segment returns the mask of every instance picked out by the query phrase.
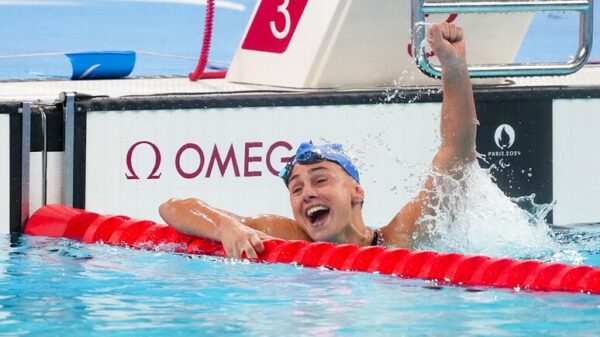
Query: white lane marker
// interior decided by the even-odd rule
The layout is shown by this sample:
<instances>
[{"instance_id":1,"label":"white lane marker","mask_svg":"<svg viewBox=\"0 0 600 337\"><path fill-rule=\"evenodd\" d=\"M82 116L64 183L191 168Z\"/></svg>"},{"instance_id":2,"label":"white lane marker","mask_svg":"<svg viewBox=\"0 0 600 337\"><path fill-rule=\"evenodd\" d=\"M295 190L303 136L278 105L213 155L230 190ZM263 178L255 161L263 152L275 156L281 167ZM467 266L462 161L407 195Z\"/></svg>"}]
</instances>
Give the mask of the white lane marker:
<instances>
[{"instance_id":1,"label":"white lane marker","mask_svg":"<svg viewBox=\"0 0 600 337\"><path fill-rule=\"evenodd\" d=\"M101 64L95 64L87 69L79 78L79 79L83 79L87 76L93 71L97 68L101 66Z\"/></svg>"}]
</instances>

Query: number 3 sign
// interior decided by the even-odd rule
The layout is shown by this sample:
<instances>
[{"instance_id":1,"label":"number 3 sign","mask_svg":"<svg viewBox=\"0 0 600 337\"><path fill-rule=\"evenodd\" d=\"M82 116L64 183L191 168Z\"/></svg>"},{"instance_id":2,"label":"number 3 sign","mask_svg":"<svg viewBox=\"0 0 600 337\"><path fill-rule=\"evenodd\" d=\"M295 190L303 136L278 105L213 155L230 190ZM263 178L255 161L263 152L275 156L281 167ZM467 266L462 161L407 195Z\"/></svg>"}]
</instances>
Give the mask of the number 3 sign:
<instances>
[{"instance_id":1,"label":"number 3 sign","mask_svg":"<svg viewBox=\"0 0 600 337\"><path fill-rule=\"evenodd\" d=\"M308 1L309 0L262 0L247 34L242 45L242 49L260 51L280 54L285 52L289 44Z\"/></svg>"}]
</instances>

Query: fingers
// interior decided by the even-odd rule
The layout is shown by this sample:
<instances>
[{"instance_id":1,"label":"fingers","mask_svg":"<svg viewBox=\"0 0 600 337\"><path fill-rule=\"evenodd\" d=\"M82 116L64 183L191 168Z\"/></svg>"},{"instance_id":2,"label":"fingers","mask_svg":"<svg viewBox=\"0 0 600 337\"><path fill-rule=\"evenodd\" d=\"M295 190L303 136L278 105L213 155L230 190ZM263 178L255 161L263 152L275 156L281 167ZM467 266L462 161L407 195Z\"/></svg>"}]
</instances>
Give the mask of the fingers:
<instances>
[{"instance_id":1,"label":"fingers","mask_svg":"<svg viewBox=\"0 0 600 337\"><path fill-rule=\"evenodd\" d=\"M462 40L463 36L463 28L452 23L448 23L444 21L437 24L431 26L428 32L428 42L439 45L441 43L445 40L452 43Z\"/></svg>"},{"instance_id":2,"label":"fingers","mask_svg":"<svg viewBox=\"0 0 600 337\"><path fill-rule=\"evenodd\" d=\"M253 236L250 238L250 242L254 249L257 253L262 253L264 250L264 245L261 239L257 236Z\"/></svg>"},{"instance_id":3,"label":"fingers","mask_svg":"<svg viewBox=\"0 0 600 337\"><path fill-rule=\"evenodd\" d=\"M244 250L244 251L241 258L252 259L257 259L258 257L258 255L255 250L252 246L248 247Z\"/></svg>"},{"instance_id":4,"label":"fingers","mask_svg":"<svg viewBox=\"0 0 600 337\"><path fill-rule=\"evenodd\" d=\"M245 237L242 239L235 242L230 246L225 247L225 251L228 257L237 259L241 259L245 258L250 259L257 259L259 254L263 252L265 248L263 243L259 236L253 233L252 235Z\"/></svg>"},{"instance_id":5,"label":"fingers","mask_svg":"<svg viewBox=\"0 0 600 337\"><path fill-rule=\"evenodd\" d=\"M446 21L440 23L440 24L442 35L445 40L449 40L450 34L451 34L451 30L450 26Z\"/></svg>"},{"instance_id":6,"label":"fingers","mask_svg":"<svg viewBox=\"0 0 600 337\"><path fill-rule=\"evenodd\" d=\"M247 243L228 248L225 248L226 256L230 258L237 259L255 259L259 257L255 250L253 246L249 242L245 242Z\"/></svg>"},{"instance_id":7,"label":"fingers","mask_svg":"<svg viewBox=\"0 0 600 337\"><path fill-rule=\"evenodd\" d=\"M428 36L427 39L430 45L435 49L435 47L440 45L443 41L444 40L443 36L443 32L442 25L440 24L436 24L431 26L428 32Z\"/></svg>"},{"instance_id":8,"label":"fingers","mask_svg":"<svg viewBox=\"0 0 600 337\"><path fill-rule=\"evenodd\" d=\"M463 28L452 23L450 23L449 25L448 23L449 34L447 40L452 43L457 42L462 40L463 34Z\"/></svg>"},{"instance_id":9,"label":"fingers","mask_svg":"<svg viewBox=\"0 0 600 337\"><path fill-rule=\"evenodd\" d=\"M456 26L457 30L456 42L457 41L461 41L463 40L464 32L462 27L458 26Z\"/></svg>"},{"instance_id":10,"label":"fingers","mask_svg":"<svg viewBox=\"0 0 600 337\"><path fill-rule=\"evenodd\" d=\"M463 31L462 27L458 26L453 23L442 22L440 24L442 32L443 38L451 43L457 42L458 41L462 39Z\"/></svg>"},{"instance_id":11,"label":"fingers","mask_svg":"<svg viewBox=\"0 0 600 337\"><path fill-rule=\"evenodd\" d=\"M431 26L428 31L427 39L433 51L443 66L453 64L453 61L459 58L464 58L466 54L462 28L452 23L441 22Z\"/></svg>"}]
</instances>

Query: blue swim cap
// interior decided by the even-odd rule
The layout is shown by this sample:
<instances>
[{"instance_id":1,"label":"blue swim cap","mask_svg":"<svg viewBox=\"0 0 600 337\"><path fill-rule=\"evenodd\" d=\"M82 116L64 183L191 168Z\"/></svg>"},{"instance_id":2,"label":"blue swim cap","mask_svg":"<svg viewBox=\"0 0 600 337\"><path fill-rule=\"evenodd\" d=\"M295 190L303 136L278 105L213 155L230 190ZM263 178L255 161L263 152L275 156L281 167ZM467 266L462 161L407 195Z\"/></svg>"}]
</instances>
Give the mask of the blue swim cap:
<instances>
[{"instance_id":1,"label":"blue swim cap","mask_svg":"<svg viewBox=\"0 0 600 337\"><path fill-rule=\"evenodd\" d=\"M359 174L357 169L352 163L351 159L344 153L340 144L333 144L315 145L305 142L300 145L297 150L296 153L290 160L283 170L280 171L279 175L287 186L293 169L296 164L304 164L304 165L317 163L326 160L336 163L349 175L358 183L360 183Z\"/></svg>"}]
</instances>

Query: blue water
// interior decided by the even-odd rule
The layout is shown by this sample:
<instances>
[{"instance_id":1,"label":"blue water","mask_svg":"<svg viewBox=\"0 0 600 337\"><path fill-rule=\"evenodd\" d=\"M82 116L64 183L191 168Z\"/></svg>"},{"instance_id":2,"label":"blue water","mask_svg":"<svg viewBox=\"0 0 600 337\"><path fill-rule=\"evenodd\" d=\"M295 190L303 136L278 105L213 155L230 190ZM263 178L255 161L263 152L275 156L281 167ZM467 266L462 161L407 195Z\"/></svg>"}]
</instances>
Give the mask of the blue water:
<instances>
[{"instance_id":1,"label":"blue water","mask_svg":"<svg viewBox=\"0 0 600 337\"><path fill-rule=\"evenodd\" d=\"M597 336L600 332L600 296L562 293L534 293L522 291L477 288L441 287L426 281L400 279L395 277L372 274L313 269L281 264L272 265L236 262L229 260L151 251L142 251L103 245L86 245L63 239L1 236L0 244L0 336L7 336L226 336L549 336ZM559 240L577 245L587 264L600 266L600 231L594 230L570 231L559 234Z\"/></svg>"},{"instance_id":2,"label":"blue water","mask_svg":"<svg viewBox=\"0 0 600 337\"><path fill-rule=\"evenodd\" d=\"M29 1L4 1L0 0L0 80L14 79L69 78L71 74L71 67L67 58L59 53L68 52L110 50L129 50L141 52L147 51L187 57L183 59L139 54L132 76L184 76L194 69L201 49L205 6L178 3L133 1L77 0L34 1L28 6ZM578 37L578 15L566 13L539 13L535 17L517 57L517 62L567 61L577 49ZM255 4L255 0L233 0L228 2L241 7L233 8L216 7L213 40L210 56L212 66L227 66L236 51ZM591 59L600 60L600 24L595 24L596 31ZM60 55L37 57L1 58L4 55L50 53L56 53ZM595 7L595 17L600 18L600 6ZM199 4L206 1L198 0Z\"/></svg>"},{"instance_id":3,"label":"blue water","mask_svg":"<svg viewBox=\"0 0 600 337\"><path fill-rule=\"evenodd\" d=\"M173 75L186 75L195 68L202 44L204 25L205 6L175 3L92 0L48 1L46 5L4 5L0 1L0 55L31 54L41 53L116 50L147 51L186 57L191 59L138 55L138 59L132 76ZM254 0L231 1L242 6L244 11L216 7L210 58L214 61L230 62L238 45L255 4ZM55 77L69 78L71 73L71 65L64 55L41 57L25 57L13 59L0 59L0 79L29 79ZM216 66L222 64L212 62Z\"/></svg>"},{"instance_id":4,"label":"blue water","mask_svg":"<svg viewBox=\"0 0 600 337\"><path fill-rule=\"evenodd\" d=\"M191 336L449 336L600 336L600 296L558 293L534 293L512 290L439 287L423 280L405 280L387 276L302 268L289 265L248 264L226 260L129 249L99 245L85 245L62 239L0 236L0 336ZM200 50L205 7L181 4L145 3L126 1L47 1L45 6L0 5L0 55L97 50L124 50L147 51L184 56L190 60L140 55L132 76L184 75L193 69ZM518 61L561 61L569 58L576 46L576 15L537 14L518 56ZM246 6L244 11L217 8L211 60L231 61L253 7L254 0L236 0ZM0 79L68 78L71 71L67 58L60 55L40 58L0 59ZM600 266L600 230L594 227L556 233L557 239L565 245L564 261ZM600 59L600 25L596 25L596 41L591 58Z\"/></svg>"}]
</instances>

